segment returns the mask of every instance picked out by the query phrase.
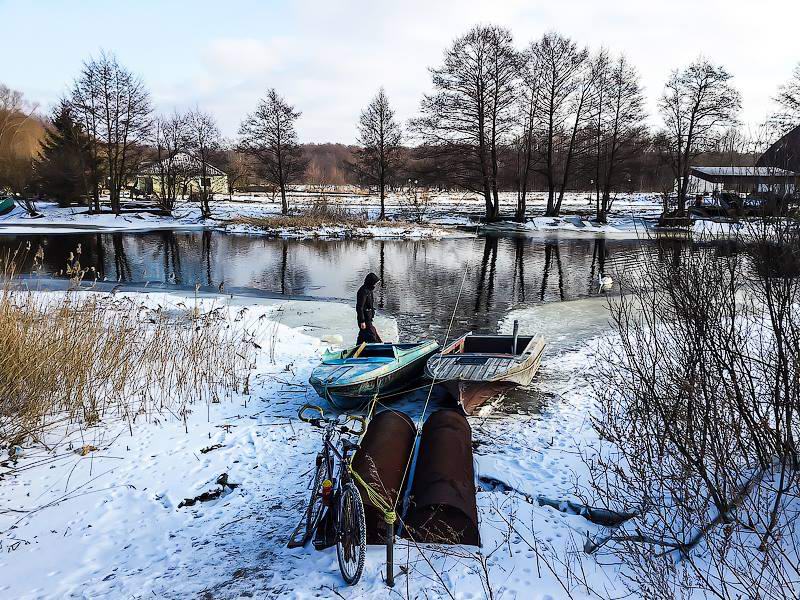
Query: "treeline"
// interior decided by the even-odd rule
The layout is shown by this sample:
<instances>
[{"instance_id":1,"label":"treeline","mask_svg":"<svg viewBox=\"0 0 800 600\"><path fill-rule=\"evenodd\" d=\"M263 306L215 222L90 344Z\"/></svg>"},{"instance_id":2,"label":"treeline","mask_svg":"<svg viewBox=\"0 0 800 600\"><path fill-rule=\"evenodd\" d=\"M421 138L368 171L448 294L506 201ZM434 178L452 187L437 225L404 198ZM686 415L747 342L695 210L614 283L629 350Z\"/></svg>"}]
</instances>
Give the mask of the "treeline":
<instances>
[{"instance_id":1,"label":"treeline","mask_svg":"<svg viewBox=\"0 0 800 600\"><path fill-rule=\"evenodd\" d=\"M678 198L686 198L691 164L753 164L757 150L786 128L799 122L800 66L775 97L781 111L768 122L777 128L747 139L737 129L740 97L725 68L703 58L670 74L658 103L660 127L649 128L640 74L624 55L614 55L603 48L592 50L553 31L520 47L507 28L480 24L452 42L439 65L430 68L432 92L421 99L419 116L403 124L397 119L385 90L380 88L354 124L358 144L299 144L295 125L302 113L272 88L242 120L235 140L223 140L213 115L200 109L156 115L145 83L108 53L87 61L48 120L41 117L16 92L0 87L0 184L23 197L38 194L67 202L84 202L98 212L107 193L110 210L120 212L122 193L145 164L158 182L156 200L164 211L171 211L188 177L200 182L199 198L204 216L210 215L212 194L207 170L211 164L226 172L231 191L261 187L280 195L284 212L290 211L288 192L296 184L367 186L379 193L383 217L385 193L411 182L429 188L468 190L483 196L487 220L500 217L499 192L516 192L515 219L525 220L531 190L547 191L547 215L559 215L566 191L577 190L593 194L597 219L604 221L618 193L645 190L664 192L665 199L678 181Z\"/></svg>"}]
</instances>

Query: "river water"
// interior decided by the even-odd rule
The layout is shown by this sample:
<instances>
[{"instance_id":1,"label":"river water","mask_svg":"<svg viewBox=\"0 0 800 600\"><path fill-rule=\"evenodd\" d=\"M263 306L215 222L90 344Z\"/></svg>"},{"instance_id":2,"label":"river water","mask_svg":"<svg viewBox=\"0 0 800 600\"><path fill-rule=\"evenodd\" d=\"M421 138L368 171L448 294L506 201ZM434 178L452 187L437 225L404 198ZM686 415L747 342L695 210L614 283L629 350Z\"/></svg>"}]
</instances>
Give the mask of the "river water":
<instances>
[{"instance_id":1,"label":"river water","mask_svg":"<svg viewBox=\"0 0 800 600\"><path fill-rule=\"evenodd\" d=\"M453 321L449 339L469 331L492 333L510 330L509 313L520 319L523 333L543 333L548 341L547 356L542 367L550 388L559 389L558 373L548 372L549 364L564 352L580 347L586 340L609 331L605 294L618 294L617 284L608 292L598 290L598 273L608 273L617 281L646 267L651 259L670 260L689 246L686 240L675 238L636 240L551 234L474 236L436 240L287 240L209 231L170 231L139 233L78 233L0 236L0 257L15 254L18 271L46 279L63 277L69 259L79 251L82 268L95 267L97 279L138 289L193 291L198 284L205 291L261 296L303 297L354 302L355 293L367 273L374 270L381 278L375 293L378 310L397 319L401 342L432 338L444 343L451 317ZM531 390L517 390L505 396L502 412L537 414L554 394L538 387ZM727 244L710 244L706 249L722 255L732 250ZM38 247L43 248L44 260L33 261ZM419 399L410 397L411 406Z\"/></svg>"},{"instance_id":2,"label":"river water","mask_svg":"<svg viewBox=\"0 0 800 600\"><path fill-rule=\"evenodd\" d=\"M375 294L379 309L397 318L403 339L434 337L441 341L455 309L452 335L470 330L495 332L498 323L511 309L598 296L597 274L604 272L616 276L641 268L643 256L667 255L684 242L679 240L633 240L562 236L551 234L467 237L438 240L285 240L208 231L157 231L145 233L97 233L0 236L0 252L7 254L31 246L20 267L24 273L33 270L33 254L41 245L45 257L38 271L45 276L62 276L70 255L79 249L82 267L94 266L101 280L166 288L222 287L226 293L277 294L353 301L354 293L370 270L382 277Z\"/></svg>"}]
</instances>

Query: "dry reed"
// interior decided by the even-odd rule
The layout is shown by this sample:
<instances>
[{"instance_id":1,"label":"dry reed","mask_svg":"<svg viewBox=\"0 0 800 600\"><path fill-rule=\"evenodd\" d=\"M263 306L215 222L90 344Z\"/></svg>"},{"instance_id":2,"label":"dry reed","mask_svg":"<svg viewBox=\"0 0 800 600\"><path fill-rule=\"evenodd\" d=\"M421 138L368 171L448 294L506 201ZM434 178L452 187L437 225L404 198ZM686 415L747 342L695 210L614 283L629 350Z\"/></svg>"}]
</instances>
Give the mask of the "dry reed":
<instances>
[{"instance_id":1,"label":"dry reed","mask_svg":"<svg viewBox=\"0 0 800 600\"><path fill-rule=\"evenodd\" d=\"M208 311L155 308L130 297L82 292L45 292L29 291L16 284L12 259L0 296L0 446L17 444L28 438L37 439L51 425L64 422L91 425L107 418L123 418L131 424L138 418L148 418L163 410L185 420L190 403L217 402L235 392L247 393L256 345L244 327L233 327L226 309L218 307ZM84 275L75 258L70 267L77 278Z\"/></svg>"}]
</instances>

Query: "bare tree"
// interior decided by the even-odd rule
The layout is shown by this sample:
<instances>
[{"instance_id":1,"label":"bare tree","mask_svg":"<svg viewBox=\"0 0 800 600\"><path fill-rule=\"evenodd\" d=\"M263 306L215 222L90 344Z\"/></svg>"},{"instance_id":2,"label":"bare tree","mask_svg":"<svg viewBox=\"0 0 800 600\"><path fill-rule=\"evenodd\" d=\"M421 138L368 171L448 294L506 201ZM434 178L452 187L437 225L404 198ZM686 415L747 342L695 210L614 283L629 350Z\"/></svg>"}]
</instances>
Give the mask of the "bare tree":
<instances>
[{"instance_id":1,"label":"bare tree","mask_svg":"<svg viewBox=\"0 0 800 600\"><path fill-rule=\"evenodd\" d=\"M222 155L223 165L222 167L227 176L229 199L231 199L234 192L250 177L253 172L253 167L248 156L236 150L235 145L231 143L225 143L226 148Z\"/></svg>"},{"instance_id":2,"label":"bare tree","mask_svg":"<svg viewBox=\"0 0 800 600\"><path fill-rule=\"evenodd\" d=\"M203 219L211 217L210 200L213 196L209 171L210 161L219 148L221 141L220 133L214 117L208 113L195 108L187 113L187 146L190 152L196 160L196 168L199 179L201 211Z\"/></svg>"},{"instance_id":3,"label":"bare tree","mask_svg":"<svg viewBox=\"0 0 800 600\"><path fill-rule=\"evenodd\" d=\"M138 166L141 147L148 139L152 123L150 96L141 79L119 64L114 55L103 52L98 59L90 59L84 63L82 72L73 84L71 99L72 108L91 139L93 158L102 158L105 163L105 173L108 177L111 210L118 215L121 208L121 193L125 185ZM99 189L94 191L95 209L99 211Z\"/></svg>"},{"instance_id":4,"label":"bare tree","mask_svg":"<svg viewBox=\"0 0 800 600\"><path fill-rule=\"evenodd\" d=\"M664 145L661 150L666 154L678 183L678 199L677 216L685 215L685 202L688 189L691 163L707 150L724 128L734 123L741 103L739 93L730 83L732 76L725 68L700 58L683 70L672 71L659 102L659 109L664 125L664 130L659 138Z\"/></svg>"},{"instance_id":5,"label":"bare tree","mask_svg":"<svg viewBox=\"0 0 800 600\"><path fill-rule=\"evenodd\" d=\"M595 425L606 447L593 457L594 491L605 506L637 515L630 523L589 546L606 545L629 566L628 577L637 590L670 590L645 594L653 598L688 597L690 591L717 598L796 598L800 584L800 447L798 436L800 429L800 287L798 254L800 236L795 222L754 223L739 247L746 251L720 253L708 246L689 248L668 241L660 255L642 253L642 269L623 280L625 293L610 306L616 337L600 356L595 380L600 403Z\"/></svg>"},{"instance_id":6,"label":"bare tree","mask_svg":"<svg viewBox=\"0 0 800 600\"><path fill-rule=\"evenodd\" d=\"M431 70L435 93L424 96L421 107L422 116L412 122L413 129L419 133L424 143L440 153L447 154L455 167L454 176L458 185L483 194L487 220L496 220L499 215L498 176L501 148L510 140L515 120L516 89L519 78L520 56L514 48L511 32L503 27L479 25L455 40L445 54L443 66Z\"/></svg>"},{"instance_id":7,"label":"bare tree","mask_svg":"<svg viewBox=\"0 0 800 600\"><path fill-rule=\"evenodd\" d=\"M781 111L776 115L776 120L781 128L785 131L797 126L800 122L800 63L795 68L792 76L790 80L781 86L775 99L781 107Z\"/></svg>"},{"instance_id":8,"label":"bare tree","mask_svg":"<svg viewBox=\"0 0 800 600\"><path fill-rule=\"evenodd\" d=\"M159 184L159 189L154 191L160 207L165 211L171 213L188 175L186 161L182 159L182 154L186 151L188 144L189 130L187 116L176 111L168 117L160 117L155 120L154 133L154 143L156 151L156 161L150 171L158 176Z\"/></svg>"},{"instance_id":9,"label":"bare tree","mask_svg":"<svg viewBox=\"0 0 800 600\"><path fill-rule=\"evenodd\" d=\"M19 195L18 202L32 215L36 214L36 209L32 198L26 193L34 174L34 163L45 136L45 124L36 112L37 105L26 102L22 93L11 89L0 83L0 188L7 188Z\"/></svg>"},{"instance_id":10,"label":"bare tree","mask_svg":"<svg viewBox=\"0 0 800 600\"><path fill-rule=\"evenodd\" d=\"M547 215L558 216L563 192L556 198L557 190L565 186L577 142L576 136L586 117L586 109L589 90L585 76L585 70L588 54L587 49L579 49L575 42L555 32L549 32L531 46L529 53L536 57L541 69L541 105L542 133L544 149L544 163L542 171L546 178L548 190ZM564 161L564 171L559 183L557 169L557 162L562 151L561 144L567 139L567 157Z\"/></svg>"},{"instance_id":11,"label":"bare tree","mask_svg":"<svg viewBox=\"0 0 800 600\"><path fill-rule=\"evenodd\" d=\"M384 89L382 86L378 92L361 114L359 124L359 133L357 142L361 147L356 153L357 160L356 164L359 174L367 180L370 184L377 185L380 193L380 212L379 219L385 219L385 190L387 182L397 164L399 147L401 142L402 134L400 125L395 121L394 114Z\"/></svg>"},{"instance_id":12,"label":"bare tree","mask_svg":"<svg viewBox=\"0 0 800 600\"><path fill-rule=\"evenodd\" d=\"M302 114L283 99L273 88L268 91L266 97L260 101L255 111L247 116L240 126L240 147L243 152L253 156L258 163L267 182L277 186L281 194L282 214L288 214L289 208L287 193L287 186L303 174L306 164L297 140L295 122Z\"/></svg>"},{"instance_id":13,"label":"bare tree","mask_svg":"<svg viewBox=\"0 0 800 600\"><path fill-rule=\"evenodd\" d=\"M524 222L527 208L527 195L532 168L540 157L537 148L537 137L542 106L541 98L542 94L542 64L537 54L530 48L523 54L523 60L519 101L519 119L520 129L515 144L517 151L517 206L515 212L515 221Z\"/></svg>"},{"instance_id":14,"label":"bare tree","mask_svg":"<svg viewBox=\"0 0 800 600\"><path fill-rule=\"evenodd\" d=\"M591 132L589 126L592 116L590 111L595 91L593 83L594 72L586 64L578 77L575 93L569 105L570 110L571 125L563 139L566 143L566 148L562 147L561 152L563 156L561 167L561 173L557 199L548 212L548 216L558 216L560 212L567 188L580 159L590 150Z\"/></svg>"},{"instance_id":15,"label":"bare tree","mask_svg":"<svg viewBox=\"0 0 800 600\"><path fill-rule=\"evenodd\" d=\"M621 182L621 168L630 157L642 147L641 143L646 133L644 106L644 97L638 73L623 54L612 64L602 52L594 61L594 69L593 84L596 88L594 125L595 129L595 187L597 194L596 204L598 221L605 222L613 201L611 195L613 190L617 190Z\"/></svg>"}]
</instances>

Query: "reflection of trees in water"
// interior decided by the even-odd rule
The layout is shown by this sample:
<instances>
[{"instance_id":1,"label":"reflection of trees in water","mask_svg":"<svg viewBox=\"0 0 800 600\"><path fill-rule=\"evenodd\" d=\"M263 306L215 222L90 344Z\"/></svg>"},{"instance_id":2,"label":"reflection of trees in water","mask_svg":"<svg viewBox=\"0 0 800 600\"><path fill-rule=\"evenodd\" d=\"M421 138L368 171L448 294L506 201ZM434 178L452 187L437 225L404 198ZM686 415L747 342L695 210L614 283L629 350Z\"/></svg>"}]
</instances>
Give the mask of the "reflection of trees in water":
<instances>
[{"instance_id":1,"label":"reflection of trees in water","mask_svg":"<svg viewBox=\"0 0 800 600\"><path fill-rule=\"evenodd\" d=\"M132 280L132 270L125 249L125 245L123 235L119 233L111 234L115 271L118 281L123 281L127 282Z\"/></svg>"},{"instance_id":2,"label":"reflection of trees in water","mask_svg":"<svg viewBox=\"0 0 800 600\"><path fill-rule=\"evenodd\" d=\"M466 268L464 291L457 312L453 335L467 327L491 331L508 307L531 302L571 299L596 291L597 273L641 269L643 252L672 263L679 261L682 252L693 251L684 239L664 238L655 241L609 240L602 238L568 239L561 237L487 237L435 240L285 240L222 234L218 232L179 232L164 231L141 234L128 233L0 237L0 249L11 251L30 242L32 250L22 269L31 270L33 253L40 243L45 249L44 272L56 274L65 267L68 254L82 244L81 264L98 268L98 277L119 278L124 281L167 280L172 272L183 285L198 283L217 286L225 277L228 289L240 286L287 294L309 294L352 299L367 272L373 270L382 278L375 295L379 307L390 314L404 314L417 333L432 324L447 328ZM761 268L791 262L766 248L756 258ZM729 244L715 243L702 246L704 252L733 253L743 250Z\"/></svg>"},{"instance_id":3,"label":"reflection of trees in water","mask_svg":"<svg viewBox=\"0 0 800 600\"><path fill-rule=\"evenodd\" d=\"M287 293L286 286L286 276L288 257L288 249L287 242L283 239L281 249L280 285L280 291L283 295Z\"/></svg>"},{"instance_id":4,"label":"reflection of trees in water","mask_svg":"<svg viewBox=\"0 0 800 600\"><path fill-rule=\"evenodd\" d=\"M213 285L213 281L211 261L212 251L212 232L209 230L202 230L201 251L201 261L205 268L205 285Z\"/></svg>"},{"instance_id":5,"label":"reflection of trees in water","mask_svg":"<svg viewBox=\"0 0 800 600\"><path fill-rule=\"evenodd\" d=\"M162 259L163 277L165 281L170 280L174 274L175 282L180 284L184 283L184 276L181 266L181 253L178 241L175 232L171 231L159 231L158 241L155 246L153 254L154 259L160 254Z\"/></svg>"},{"instance_id":6,"label":"reflection of trees in water","mask_svg":"<svg viewBox=\"0 0 800 600\"><path fill-rule=\"evenodd\" d=\"M485 310L490 311L492 304L492 299L494 292L494 285L496 269L498 249L498 238L494 236L489 236L485 238L483 254L480 266L480 272L476 287L475 312L480 312L481 301L485 294Z\"/></svg>"},{"instance_id":7,"label":"reflection of trees in water","mask_svg":"<svg viewBox=\"0 0 800 600\"><path fill-rule=\"evenodd\" d=\"M560 247L557 241L551 239L545 242L544 255L544 263L539 296L540 302L545 300L548 283L551 273L551 268L556 270L560 301L566 299L564 283L564 276L561 259Z\"/></svg>"},{"instance_id":8,"label":"reflection of trees in water","mask_svg":"<svg viewBox=\"0 0 800 600\"><path fill-rule=\"evenodd\" d=\"M594 241L591 266L590 267L588 289L590 293L596 290L599 284L598 281L599 276L606 273L606 259L609 255L609 251L607 247L605 238L601 237L597 237Z\"/></svg>"},{"instance_id":9,"label":"reflection of trees in water","mask_svg":"<svg viewBox=\"0 0 800 600\"><path fill-rule=\"evenodd\" d=\"M227 262L228 280L234 284L289 295L298 295L305 294L310 281L305 256L310 253L312 257L317 253L309 245L291 240L281 239L263 239L240 236L225 236L217 238L214 248L214 255L222 259L223 264ZM237 258L235 265L229 258L234 256ZM221 274L217 272L216 277L220 278Z\"/></svg>"},{"instance_id":10,"label":"reflection of trees in water","mask_svg":"<svg viewBox=\"0 0 800 600\"><path fill-rule=\"evenodd\" d=\"M524 275L526 244L526 238L519 236L514 239L514 269L512 279L512 300L515 302L524 303L526 295L525 290L525 273Z\"/></svg>"}]
</instances>

